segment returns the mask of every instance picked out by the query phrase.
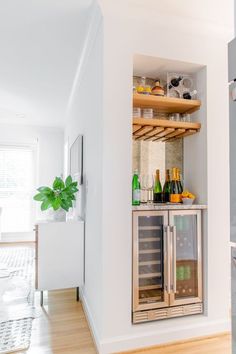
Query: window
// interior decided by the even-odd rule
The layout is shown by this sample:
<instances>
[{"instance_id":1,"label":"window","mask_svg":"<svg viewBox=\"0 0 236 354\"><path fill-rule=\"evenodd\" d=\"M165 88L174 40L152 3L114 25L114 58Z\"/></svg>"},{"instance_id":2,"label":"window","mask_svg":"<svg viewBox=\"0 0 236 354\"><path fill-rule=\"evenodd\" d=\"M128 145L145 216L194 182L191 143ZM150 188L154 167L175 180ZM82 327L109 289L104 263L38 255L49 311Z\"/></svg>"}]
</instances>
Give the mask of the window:
<instances>
[{"instance_id":1,"label":"window","mask_svg":"<svg viewBox=\"0 0 236 354\"><path fill-rule=\"evenodd\" d=\"M32 195L34 188L34 179L35 171L34 157L35 155L33 146L14 146L0 145L0 207L2 207L1 228L1 232L25 232L32 231L33 211Z\"/></svg>"}]
</instances>

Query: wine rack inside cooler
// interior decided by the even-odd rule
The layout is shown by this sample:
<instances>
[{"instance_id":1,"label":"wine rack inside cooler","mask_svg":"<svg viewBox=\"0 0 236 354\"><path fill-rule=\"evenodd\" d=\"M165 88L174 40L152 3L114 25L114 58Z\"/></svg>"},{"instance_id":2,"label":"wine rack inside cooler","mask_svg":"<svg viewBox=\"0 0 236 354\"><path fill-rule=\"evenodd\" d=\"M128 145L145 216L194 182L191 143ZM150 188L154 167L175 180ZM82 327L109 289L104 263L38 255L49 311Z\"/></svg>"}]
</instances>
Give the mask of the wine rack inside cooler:
<instances>
[{"instance_id":1,"label":"wine rack inside cooler","mask_svg":"<svg viewBox=\"0 0 236 354\"><path fill-rule=\"evenodd\" d=\"M164 301L164 260L163 217L161 216L139 216L138 221L138 294L139 304L147 305Z\"/></svg>"},{"instance_id":2,"label":"wine rack inside cooler","mask_svg":"<svg viewBox=\"0 0 236 354\"><path fill-rule=\"evenodd\" d=\"M200 240L198 233L199 228L197 225L198 219L197 214L183 215L179 215L176 213L174 213L172 222L176 228L176 246L176 286L175 299L184 301L189 298L198 298L200 289L199 288L199 268L200 247L198 244Z\"/></svg>"}]
</instances>

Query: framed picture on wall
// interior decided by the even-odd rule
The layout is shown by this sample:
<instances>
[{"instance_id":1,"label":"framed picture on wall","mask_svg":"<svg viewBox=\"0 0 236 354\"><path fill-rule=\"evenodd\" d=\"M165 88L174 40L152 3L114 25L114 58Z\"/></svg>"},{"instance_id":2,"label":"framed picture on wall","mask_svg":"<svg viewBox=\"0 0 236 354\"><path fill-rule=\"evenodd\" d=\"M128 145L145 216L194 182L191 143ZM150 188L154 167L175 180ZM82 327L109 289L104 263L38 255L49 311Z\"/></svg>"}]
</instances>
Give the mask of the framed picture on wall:
<instances>
[{"instance_id":1,"label":"framed picture on wall","mask_svg":"<svg viewBox=\"0 0 236 354\"><path fill-rule=\"evenodd\" d=\"M79 135L76 139L72 145L70 149L70 175L71 175L73 179L77 180L79 185L83 185L83 135Z\"/></svg>"}]
</instances>

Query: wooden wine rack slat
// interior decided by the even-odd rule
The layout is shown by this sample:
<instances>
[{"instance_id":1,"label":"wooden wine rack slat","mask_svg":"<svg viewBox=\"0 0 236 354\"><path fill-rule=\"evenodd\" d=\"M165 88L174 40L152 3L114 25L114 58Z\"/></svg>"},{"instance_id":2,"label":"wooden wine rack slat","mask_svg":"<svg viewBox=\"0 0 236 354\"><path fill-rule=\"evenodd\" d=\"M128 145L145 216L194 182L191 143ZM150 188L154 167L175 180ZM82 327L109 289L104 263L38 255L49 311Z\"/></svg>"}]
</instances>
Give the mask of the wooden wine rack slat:
<instances>
[{"instance_id":1,"label":"wooden wine rack slat","mask_svg":"<svg viewBox=\"0 0 236 354\"><path fill-rule=\"evenodd\" d=\"M139 290L141 291L146 290L158 289L162 289L162 285L158 285L156 283L155 285L151 285L139 286Z\"/></svg>"},{"instance_id":2,"label":"wooden wine rack slat","mask_svg":"<svg viewBox=\"0 0 236 354\"><path fill-rule=\"evenodd\" d=\"M161 261L157 260L152 260L154 261L147 260L149 261L139 261L139 266L144 266L148 265L148 266L152 265L156 265L161 264Z\"/></svg>"},{"instance_id":3,"label":"wooden wine rack slat","mask_svg":"<svg viewBox=\"0 0 236 354\"><path fill-rule=\"evenodd\" d=\"M144 238L139 238L139 242L142 243L151 242L155 242L160 241L160 237L148 237Z\"/></svg>"},{"instance_id":4,"label":"wooden wine rack slat","mask_svg":"<svg viewBox=\"0 0 236 354\"><path fill-rule=\"evenodd\" d=\"M158 141L174 141L174 140L195 134L199 131L201 127L201 123L183 122L173 121L167 120L153 119L137 118L133 118L133 140Z\"/></svg>"},{"instance_id":5,"label":"wooden wine rack slat","mask_svg":"<svg viewBox=\"0 0 236 354\"><path fill-rule=\"evenodd\" d=\"M154 272L156 273L151 273L139 274L139 278L142 279L149 278L160 277L161 275L161 273L159 272Z\"/></svg>"}]
</instances>

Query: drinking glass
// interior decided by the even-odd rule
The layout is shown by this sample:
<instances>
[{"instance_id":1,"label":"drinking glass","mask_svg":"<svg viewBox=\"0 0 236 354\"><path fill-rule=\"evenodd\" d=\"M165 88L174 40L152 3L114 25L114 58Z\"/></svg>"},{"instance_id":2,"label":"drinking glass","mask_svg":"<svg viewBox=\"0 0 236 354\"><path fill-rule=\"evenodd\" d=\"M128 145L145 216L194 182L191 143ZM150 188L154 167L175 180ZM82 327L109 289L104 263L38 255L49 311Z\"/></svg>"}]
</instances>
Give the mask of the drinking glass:
<instances>
[{"instance_id":1,"label":"drinking glass","mask_svg":"<svg viewBox=\"0 0 236 354\"><path fill-rule=\"evenodd\" d=\"M141 187L141 203L147 203L148 188L147 185L147 176L145 175L141 175L140 181Z\"/></svg>"},{"instance_id":2,"label":"drinking glass","mask_svg":"<svg viewBox=\"0 0 236 354\"><path fill-rule=\"evenodd\" d=\"M147 178L147 189L148 193L147 200L148 203L152 203L153 201L153 196L154 180L154 176L150 174L151 175L147 175L146 180Z\"/></svg>"}]
</instances>

